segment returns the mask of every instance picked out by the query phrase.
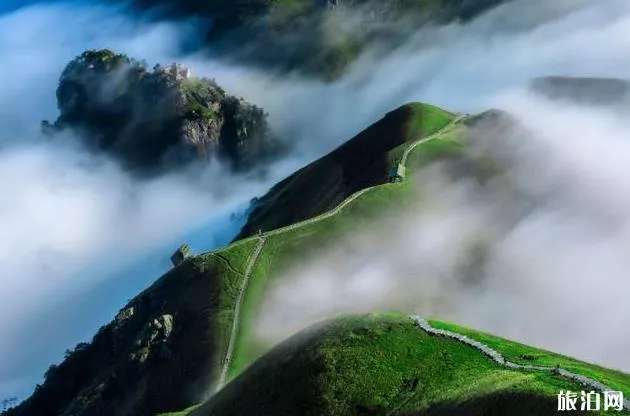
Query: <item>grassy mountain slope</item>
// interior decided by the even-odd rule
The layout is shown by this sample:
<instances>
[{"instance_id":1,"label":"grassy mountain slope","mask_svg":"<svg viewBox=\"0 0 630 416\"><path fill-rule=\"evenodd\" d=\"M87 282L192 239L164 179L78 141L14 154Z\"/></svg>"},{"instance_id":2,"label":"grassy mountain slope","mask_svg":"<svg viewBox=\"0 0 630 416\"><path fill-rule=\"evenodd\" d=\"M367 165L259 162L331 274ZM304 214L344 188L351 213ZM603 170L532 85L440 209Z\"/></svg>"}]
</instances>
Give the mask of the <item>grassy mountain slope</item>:
<instances>
[{"instance_id":1,"label":"grassy mountain slope","mask_svg":"<svg viewBox=\"0 0 630 416\"><path fill-rule=\"evenodd\" d=\"M189 258L163 276L149 288L131 300L122 311L133 309L133 314L126 318L121 314L111 323L101 328L92 341L68 356L59 366L51 366L44 384L36 389L35 393L21 405L7 414L12 415L126 415L153 414L173 409L184 408L196 402L216 378L218 363L222 357L236 291L236 284L241 277L231 266L218 256ZM172 331L164 342L144 342L153 320L169 313L173 318Z\"/></svg>"},{"instance_id":2,"label":"grassy mountain slope","mask_svg":"<svg viewBox=\"0 0 630 416\"><path fill-rule=\"evenodd\" d=\"M402 153L404 144L427 136L445 126L454 118L453 114L430 105L415 103L400 107L388 113L381 119L329 154L301 169L276 185L258 202L236 240L255 234L259 229L265 231L274 229L306 219L332 209L353 193L364 188L387 182L390 170L396 156Z\"/></svg>"},{"instance_id":3,"label":"grassy mountain slope","mask_svg":"<svg viewBox=\"0 0 630 416\"><path fill-rule=\"evenodd\" d=\"M409 104L396 110L346 144L274 187L261 201L278 215L273 231L240 240L227 247L187 259L130 302L114 321L98 333L93 342L68 358L37 392L9 415L152 415L193 407L217 382L222 369L227 369L227 380L235 379L211 401L194 411L198 414L266 414L241 406L255 405L274 414L346 414L349 409L356 414L444 414L463 405L468 410L501 409L506 414L515 409L509 400L532 407L535 415L552 405L550 392L573 386L567 380L557 380L548 374L530 374L498 367L485 357L452 340L430 337L401 317L353 318L307 338L304 344L288 344L266 356L270 346L261 344L252 335L254 321L271 282L290 268L316 256L321 248L379 219L418 197L410 186L411 177L402 182L387 183L388 170L413 146L406 163L408 175L434 160L451 160L457 174L472 175L482 180L496 171L496 167L468 151L468 126L488 118L493 119L501 114L493 111L455 123L455 115L425 104ZM290 203L307 210L325 194L330 208L356 190L367 189L344 205L305 223L278 229L280 224L292 224L302 218ZM154 342L155 320L171 315L173 331ZM326 210L325 205L309 212L311 217ZM233 354L228 366L222 364L229 351ZM235 399L234 394L247 394L247 400ZM283 200L287 194L295 199Z\"/></svg>"},{"instance_id":4,"label":"grassy mountain slope","mask_svg":"<svg viewBox=\"0 0 630 416\"><path fill-rule=\"evenodd\" d=\"M630 397L630 375L617 371L590 364L552 352L535 348L503 339L490 334L439 321L431 321L432 326L453 331L467 336L472 339L479 341L498 351L507 359L518 364L527 364L552 367L559 365L563 368L599 381L619 391L623 391L625 397Z\"/></svg>"},{"instance_id":5,"label":"grassy mountain slope","mask_svg":"<svg viewBox=\"0 0 630 416\"><path fill-rule=\"evenodd\" d=\"M512 370L495 363L474 348L450 339L429 335L414 325L409 318L391 314L348 317L309 329L286 341L259 360L205 404L189 414L196 416L259 415L432 415L442 414L545 415L556 413L556 394L561 390L581 391L581 387L550 372ZM502 341L507 348L513 345L508 341Z\"/></svg>"},{"instance_id":6,"label":"grassy mountain slope","mask_svg":"<svg viewBox=\"0 0 630 416\"><path fill-rule=\"evenodd\" d=\"M190 258L161 277L156 283L128 303L114 321L102 328L90 343L84 345L58 366L51 367L44 384L24 403L11 411L8 415L31 415L62 414L65 410L77 415L119 415L152 414L186 408L196 403L199 397L217 381L221 362L225 356L234 316L234 306L243 282L247 264L258 242L256 237L242 240L223 249ZM248 345L252 320L262 299L268 278L303 256L310 256L317 243L341 234L364 221L382 216L381 207L390 206L394 200L403 201L407 184L403 182L384 186L364 194L333 217L287 233L270 236L252 272L251 281L244 294L234 359L229 375L234 376L265 351L266 346ZM453 118L452 114L427 105L411 104L394 111L396 124L387 117L388 126L396 135L389 139L390 131L381 126L368 129L371 134L361 134L348 144L312 165L330 166L338 171L331 177L349 185L349 191L339 185L338 191L342 196L368 185L385 182L390 164L401 156L406 141L433 133L446 125ZM153 321L170 314L173 321L172 332L159 344L150 340L155 330ZM307 189L319 191L317 171L308 166L302 172L314 185L307 184ZM359 167L360 154L371 162ZM291 221L300 212L288 211ZM280 217L280 221L291 222Z\"/></svg>"}]
</instances>

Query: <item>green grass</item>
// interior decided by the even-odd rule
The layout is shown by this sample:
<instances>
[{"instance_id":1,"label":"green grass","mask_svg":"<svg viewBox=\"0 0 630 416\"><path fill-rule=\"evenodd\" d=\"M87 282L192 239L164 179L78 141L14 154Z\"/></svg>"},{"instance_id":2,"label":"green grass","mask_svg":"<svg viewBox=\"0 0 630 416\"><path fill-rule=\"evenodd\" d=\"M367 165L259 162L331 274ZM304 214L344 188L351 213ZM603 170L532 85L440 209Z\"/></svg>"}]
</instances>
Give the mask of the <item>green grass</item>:
<instances>
[{"instance_id":1,"label":"green grass","mask_svg":"<svg viewBox=\"0 0 630 416\"><path fill-rule=\"evenodd\" d=\"M616 390L622 391L626 397L630 397L630 375L617 371L584 362L576 359L511 341L486 333L439 321L429 321L434 327L460 333L486 344L499 352L508 360L520 364L554 367L558 364L563 368L572 372L583 375L603 383ZM522 359L525 354L536 358L534 360Z\"/></svg>"},{"instance_id":2,"label":"green grass","mask_svg":"<svg viewBox=\"0 0 630 416\"><path fill-rule=\"evenodd\" d=\"M344 236L367 226L380 218L388 212L395 212L414 200L418 195L411 189L409 180L399 183L386 183L367 192L347 206L336 215L326 219L292 231L269 237L254 269L245 295L241 312L242 316L232 365L229 372L230 378L238 375L243 369L266 351L269 347L255 342L251 334L256 316L261 306L265 291L271 276L279 276L297 262L306 263L317 256L317 247L327 247ZM435 107L422 104L411 104L415 116L411 118L407 131L407 139L426 137L448 125L453 118L452 114ZM237 247L238 251L252 250L256 243L248 244L247 248ZM417 147L413 152L419 152L432 141ZM245 259L244 254L232 256ZM400 147L404 150L409 144Z\"/></svg>"},{"instance_id":3,"label":"green grass","mask_svg":"<svg viewBox=\"0 0 630 416\"><path fill-rule=\"evenodd\" d=\"M323 397L330 403L338 403L337 390L351 401L360 402L373 409L390 408L396 403L404 403L398 410L411 410L425 407L432 403L465 400L479 394L508 389L512 391L535 392L549 396L569 387L580 390L569 381L544 372L528 372L507 370L476 351L475 359L469 362L473 367L462 367L461 373L445 375L444 381L430 371L432 382L438 382L443 388L423 392L421 400L416 393L402 391L399 386L406 381L396 377L400 370L422 357L412 354L409 360L397 361L398 369L379 366L374 360L378 360L379 351L399 351L400 346L411 349L402 339L374 338L375 345L368 341L370 337L354 334L329 344L324 341L323 356L331 360L330 383L332 387ZM252 274L243 302L241 320L231 368L227 377L234 378L241 374L270 347L259 343L252 337L253 327L267 288L274 277L279 276L299 263L304 264L317 257L319 247L325 247L382 217L420 196L410 188L410 180L401 183L383 184L362 195L333 217L281 234L269 236ZM407 164L412 172L437 160L456 159L469 156L463 128L453 128L438 139L433 139L416 147L409 156ZM630 394L628 375L577 361L560 355L545 352L548 361L538 357L535 364L554 366L559 359L562 367L590 377ZM409 139L425 137L447 125L454 115L435 108L429 108L430 116L426 116L427 108L419 106L425 116L423 120L410 120L408 129ZM240 245L226 249L217 255L237 269L243 271L250 253L254 250L257 238ZM496 348L518 363L520 354L541 354L540 350L503 340L504 344ZM453 345L452 355L448 355L454 364L464 360L463 353L470 354L470 347L452 340L440 340L440 349L444 344ZM474 164L483 167L480 172L495 172L499 170L493 161L478 158L473 160ZM353 386L351 378L356 379L358 369L364 371L365 384L357 384L356 392L343 386ZM401 156L408 143L392 150L388 156L392 163ZM353 350L351 355L346 354L343 362L338 362L341 348ZM337 409L331 414L341 414L349 409ZM413 328L414 336L427 337ZM399 333L400 337L411 337L411 333ZM382 335L382 331L375 328L373 334ZM487 374L480 375L480 369L488 370ZM495 341L501 339L485 334ZM227 306L231 297L225 297ZM356 325L351 319L347 325ZM382 376L389 371L392 376ZM524 364L531 361L519 360ZM514 357L508 356L512 350Z\"/></svg>"},{"instance_id":4,"label":"green grass","mask_svg":"<svg viewBox=\"0 0 630 416\"><path fill-rule=\"evenodd\" d=\"M477 414L491 414L497 395L512 396L520 394L544 399L547 406L553 408L556 404L556 396L560 390L581 391L579 385L552 373L508 369L494 362L474 348L451 339L429 335L414 325L408 317L394 314L371 314L362 316L351 316L338 319L326 326L307 330L273 349L196 412L194 416L238 414L256 414L346 415L355 414L378 415L396 415L425 410L435 405L472 403L478 399L488 399L475 405L485 411ZM550 415L549 409L538 408L532 415Z\"/></svg>"},{"instance_id":5,"label":"green grass","mask_svg":"<svg viewBox=\"0 0 630 416\"><path fill-rule=\"evenodd\" d=\"M207 102L211 102L220 103L225 95L224 91L217 87L211 85L205 80L198 78L190 78L183 81L181 85L181 89L184 97L185 112L184 116L189 119L207 121L218 120L219 114L215 111L207 106Z\"/></svg>"},{"instance_id":6,"label":"green grass","mask_svg":"<svg viewBox=\"0 0 630 416\"><path fill-rule=\"evenodd\" d=\"M238 237L253 235L258 229L269 231L307 218L311 218L332 209L352 194L364 188L388 182L391 168L410 142L439 130L445 126L453 119L454 115L430 105L415 103L405 105L393 110L330 153L296 172L276 185L265 195L261 198L243 230Z\"/></svg>"},{"instance_id":7,"label":"green grass","mask_svg":"<svg viewBox=\"0 0 630 416\"><path fill-rule=\"evenodd\" d=\"M215 330L212 335L215 339L218 346L216 361L215 365L218 368L226 353L234 317L234 307L242 282L246 262L252 249L253 242L248 242L235 247L227 252L222 252L215 254L205 254L195 257L193 260L201 270L214 270L221 278L217 280L220 285L218 293L218 302L214 324Z\"/></svg>"},{"instance_id":8,"label":"green grass","mask_svg":"<svg viewBox=\"0 0 630 416\"><path fill-rule=\"evenodd\" d=\"M390 168L394 164L399 162L405 150L409 146L408 142L429 136L445 127L454 119L455 115L440 108L422 103L412 103L408 105L413 114L406 127L407 132L404 143L389 151L387 156ZM462 134L460 130L455 129L458 134ZM414 149L412 153L416 153L418 149ZM424 144L419 147L424 147Z\"/></svg>"},{"instance_id":9,"label":"green grass","mask_svg":"<svg viewBox=\"0 0 630 416\"><path fill-rule=\"evenodd\" d=\"M504 369L467 345L448 339L432 337L409 323L406 317L380 317L376 316L365 322L365 318L345 318L340 325L347 331L343 336L325 339L322 347L328 372L325 380L326 392L325 398L334 414L350 414L349 403L361 403L371 409L409 411L426 408L433 403L452 400L466 400L478 395L505 388L538 391L549 395L557 393L559 388L578 387L548 374L526 373ZM417 384L417 388L405 388L409 381Z\"/></svg>"}]
</instances>

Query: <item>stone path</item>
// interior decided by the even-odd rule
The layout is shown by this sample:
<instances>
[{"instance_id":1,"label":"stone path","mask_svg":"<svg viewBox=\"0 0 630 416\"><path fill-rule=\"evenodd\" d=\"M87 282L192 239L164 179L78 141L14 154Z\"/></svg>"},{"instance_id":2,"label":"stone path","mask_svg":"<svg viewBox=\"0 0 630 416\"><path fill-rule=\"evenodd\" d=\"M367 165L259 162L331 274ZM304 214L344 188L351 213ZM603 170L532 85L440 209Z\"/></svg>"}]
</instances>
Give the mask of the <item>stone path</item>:
<instances>
[{"instance_id":1,"label":"stone path","mask_svg":"<svg viewBox=\"0 0 630 416\"><path fill-rule=\"evenodd\" d=\"M363 189L351 195L335 208L322 214L300 222L273 230L260 235L247 238L234 243L226 247L201 254L216 254L254 240L259 238L259 243L250 256L243 279L242 285L237 296L234 313L231 332L225 357L223 361L217 390L222 388L227 380L227 376L234 352L234 345L240 322L240 312L245 292L254 266L268 237L276 235L301 228L336 215L348 205L364 194L375 188L382 186L382 184ZM416 147L421 144L439 137L466 116L459 115L448 124L437 132L425 138L419 139L406 148L401 159L401 164L405 164L409 153Z\"/></svg>"},{"instance_id":2,"label":"stone path","mask_svg":"<svg viewBox=\"0 0 630 416\"><path fill-rule=\"evenodd\" d=\"M411 317L420 328L429 334L447 337L469 345L483 353L489 357L494 361L509 368L515 369L541 371L552 372L557 369L551 367L538 366L528 365L523 365L508 361L499 352L480 342L458 333L446 330L434 328L424 319L418 315L412 315ZM558 373L562 376L580 384L595 391L601 392L610 391L616 391L600 382L564 369L559 369ZM624 398L624 409L630 410L630 401Z\"/></svg>"}]
</instances>

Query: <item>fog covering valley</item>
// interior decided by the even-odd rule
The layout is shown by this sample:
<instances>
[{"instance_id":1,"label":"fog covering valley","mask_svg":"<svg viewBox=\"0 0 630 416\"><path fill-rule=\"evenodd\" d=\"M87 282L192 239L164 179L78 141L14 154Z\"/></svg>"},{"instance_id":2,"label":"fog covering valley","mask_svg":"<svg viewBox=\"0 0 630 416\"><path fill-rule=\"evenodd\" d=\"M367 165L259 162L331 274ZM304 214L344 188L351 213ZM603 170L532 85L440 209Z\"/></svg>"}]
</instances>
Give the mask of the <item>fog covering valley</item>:
<instances>
[{"instance_id":1,"label":"fog covering valley","mask_svg":"<svg viewBox=\"0 0 630 416\"><path fill-rule=\"evenodd\" d=\"M0 313L6 317L0 324L0 397L27 397L50 364L61 361L64 351L87 339L129 299L169 268L168 255L181 242L194 237L193 248L200 251L228 243L244 221L229 219L232 212L242 212L251 198L261 195L278 180L344 142L391 109L409 101L425 101L457 112L474 113L497 107L510 112L527 130L497 137L481 129L475 133L474 150L500 158L508 166L503 176L483 186L447 176L440 165L428 167L413 181L422 197L411 211L344 239L317 258L275 280L256 327L259 336L273 344L312 322L336 313L402 308L417 311L630 372L626 301L630 218L627 175L630 164L630 126L626 107L599 107L550 101L524 88L534 76L557 75L626 78L630 60L630 4L622 0L548 2L519 0L509 3L468 24L420 29L403 47L386 53L376 46L361 57L341 79L331 83L230 64L193 51L200 28L196 21L169 22L140 19L122 7L101 3L38 3L0 14L0 188L5 198L0 206ZM107 158L90 154L68 137L51 141L39 134L40 120L56 117L55 94L58 78L67 62L86 49L106 47L152 63L183 62L197 74L214 78L226 89L266 109L273 129L295 146L292 154L277 163L262 177L232 174L217 164L149 180L133 179ZM481 265L473 271L464 258L471 241L482 234L489 249Z\"/></svg>"}]
</instances>

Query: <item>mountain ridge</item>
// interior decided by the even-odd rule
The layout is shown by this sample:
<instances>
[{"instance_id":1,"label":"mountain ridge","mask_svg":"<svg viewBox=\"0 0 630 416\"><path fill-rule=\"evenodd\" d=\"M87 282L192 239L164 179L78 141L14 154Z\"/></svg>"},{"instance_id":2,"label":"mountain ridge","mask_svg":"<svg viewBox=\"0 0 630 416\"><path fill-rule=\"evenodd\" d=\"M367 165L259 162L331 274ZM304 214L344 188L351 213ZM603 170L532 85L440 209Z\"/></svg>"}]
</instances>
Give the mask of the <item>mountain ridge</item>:
<instances>
[{"instance_id":1,"label":"mountain ridge","mask_svg":"<svg viewBox=\"0 0 630 416\"><path fill-rule=\"evenodd\" d=\"M212 409L213 415L251 414L251 408L230 408L244 404L232 394L248 397L247 403L258 403L256 397L266 397L261 414L282 414L283 409L307 409L300 414L338 414L337 408L351 410L350 414L435 414L463 406L473 414L476 409L502 409L503 397L514 398L538 411L550 408L551 388L576 388L569 380L540 379L515 371L495 379L498 370L492 370L479 379L484 381L472 396L461 393L471 389L432 376L419 383L418 361L405 361L382 383L369 372L355 378L352 374L372 361L371 341L367 343L359 361L344 352L346 341L373 339L378 345L395 326L411 337L420 336L407 317L363 323L329 340L342 343L324 355L325 360L351 360L346 371L333 371L318 358L309 365L322 369L326 384L311 378L302 392L304 401L297 404L280 393L285 389L250 374L260 372L282 378L287 374L273 365L276 348L267 354L268 347L253 337L254 322L269 284L291 267L317 254L319 249L408 203L414 195L409 185L411 175L401 181L387 181L391 170L406 154L408 175L435 161L449 161L465 169L453 170L457 174L467 174L480 181L501 171L488 169L487 162L467 152L468 129L486 121L505 127L512 121L501 112L491 111L461 120L452 113L426 104L412 103L393 111L396 117L385 117L330 154L302 169L302 176L314 166L352 166L353 160L343 160L356 150L360 155L359 160L374 160L378 163L363 163L360 167L372 169L369 177L374 183L361 179L364 171L350 169L336 178L353 179L361 190L344 198L345 203L299 224L285 216L285 227L265 229L262 236L254 235L213 251L186 258L133 299L88 343L76 348L59 366L52 366L43 385L38 387L32 397L5 414L9 416L52 415L153 415L189 408L180 414L206 415ZM408 344L404 353L419 356L452 347L452 343L422 338L421 344ZM445 374L459 374L466 379L474 376L476 369L458 365L443 367ZM447 395L417 396L418 386L447 391ZM387 341L386 353L376 355L390 362L397 347ZM322 171L316 169L305 177L316 186ZM298 345L293 352L298 358L309 352ZM526 386L524 393L506 388L504 381L510 386ZM228 382L215 396L210 394L223 380ZM475 356L470 358L486 369L489 364ZM287 365L299 364L299 360L282 361ZM362 390L375 393L372 398L364 396ZM252 385L244 393L237 386ZM276 392L268 397L264 389L271 389ZM281 385L293 385L294 381L280 381ZM399 132L387 138L380 133ZM401 393L404 397L404 406L398 404ZM363 348L361 341L352 348Z\"/></svg>"}]
</instances>

